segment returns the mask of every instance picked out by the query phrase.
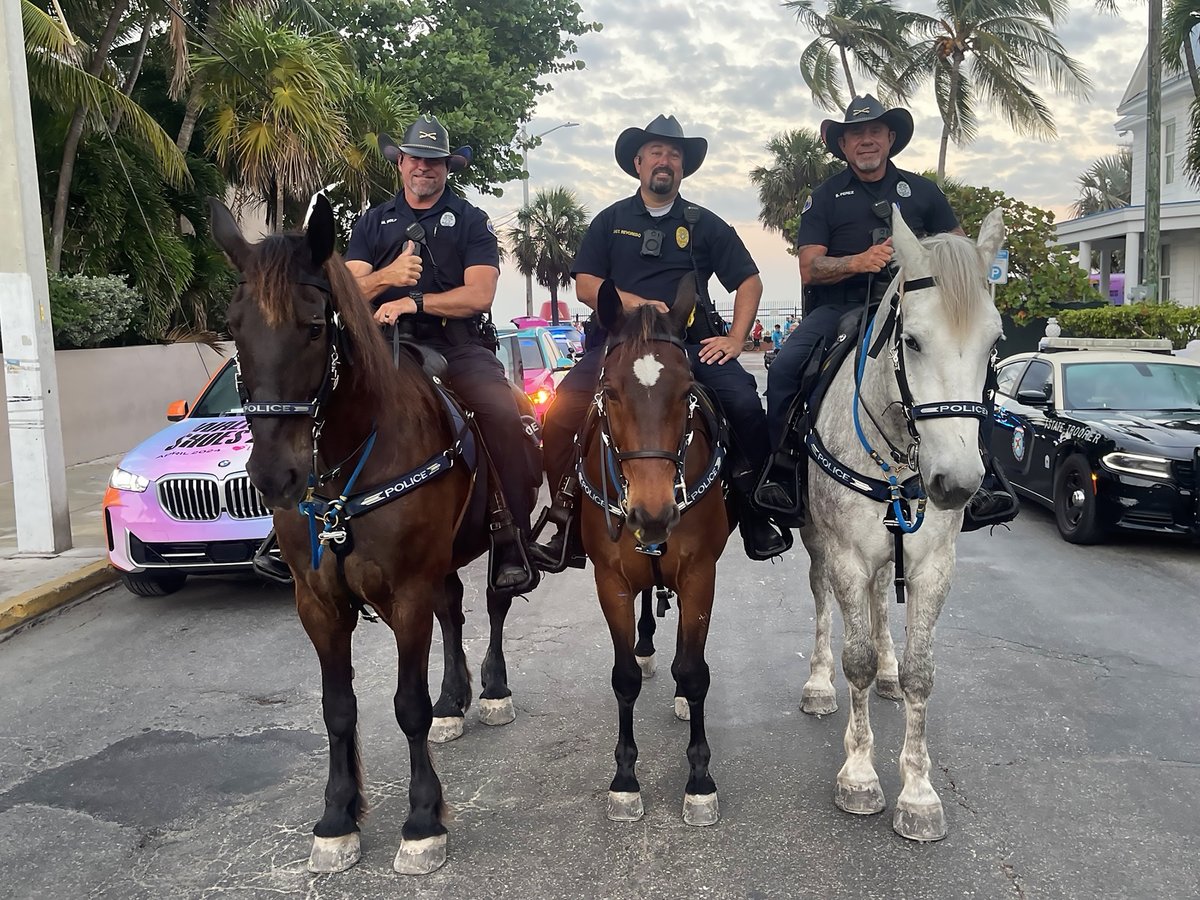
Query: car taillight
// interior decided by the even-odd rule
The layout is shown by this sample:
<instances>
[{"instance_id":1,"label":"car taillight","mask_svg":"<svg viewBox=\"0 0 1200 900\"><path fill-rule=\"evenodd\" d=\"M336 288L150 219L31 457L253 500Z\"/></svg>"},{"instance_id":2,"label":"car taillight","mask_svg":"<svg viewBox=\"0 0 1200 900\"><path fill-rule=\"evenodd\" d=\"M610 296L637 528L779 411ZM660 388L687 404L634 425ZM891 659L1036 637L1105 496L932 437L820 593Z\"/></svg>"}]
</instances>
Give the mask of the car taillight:
<instances>
[{"instance_id":1,"label":"car taillight","mask_svg":"<svg viewBox=\"0 0 1200 900\"><path fill-rule=\"evenodd\" d=\"M551 391L544 387L532 392L528 395L532 403L536 406L540 406L545 404L551 399L552 395Z\"/></svg>"}]
</instances>

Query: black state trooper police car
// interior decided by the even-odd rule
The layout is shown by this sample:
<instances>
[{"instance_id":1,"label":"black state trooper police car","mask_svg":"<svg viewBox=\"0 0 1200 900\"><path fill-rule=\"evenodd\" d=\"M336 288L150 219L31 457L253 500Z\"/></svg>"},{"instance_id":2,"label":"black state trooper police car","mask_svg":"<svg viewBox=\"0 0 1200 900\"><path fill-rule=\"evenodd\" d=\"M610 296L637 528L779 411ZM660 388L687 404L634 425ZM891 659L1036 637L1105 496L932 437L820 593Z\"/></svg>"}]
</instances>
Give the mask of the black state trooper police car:
<instances>
[{"instance_id":1,"label":"black state trooper police car","mask_svg":"<svg viewBox=\"0 0 1200 900\"><path fill-rule=\"evenodd\" d=\"M1199 535L1197 475L1200 470L1200 364L1184 358L1137 350L1086 349L1053 349L1046 345L1084 343L1066 339L1043 341L1043 351L1010 356L999 363L995 421L989 441L992 453L1020 494L1052 509L1062 537L1072 543L1086 544L1102 541L1108 529L1117 528L1190 535Z\"/></svg>"}]
</instances>

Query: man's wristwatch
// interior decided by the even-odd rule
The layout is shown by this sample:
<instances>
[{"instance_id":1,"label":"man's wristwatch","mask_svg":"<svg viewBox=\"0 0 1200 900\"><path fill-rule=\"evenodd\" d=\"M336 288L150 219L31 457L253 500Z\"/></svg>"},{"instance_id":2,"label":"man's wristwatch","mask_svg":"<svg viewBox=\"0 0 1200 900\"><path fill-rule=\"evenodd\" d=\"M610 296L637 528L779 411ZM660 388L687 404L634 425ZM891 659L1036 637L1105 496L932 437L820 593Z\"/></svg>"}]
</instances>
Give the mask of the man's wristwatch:
<instances>
[{"instance_id":1,"label":"man's wristwatch","mask_svg":"<svg viewBox=\"0 0 1200 900\"><path fill-rule=\"evenodd\" d=\"M410 298L415 302L415 313L423 313L424 309L424 303L423 292L417 291L410 293Z\"/></svg>"}]
</instances>

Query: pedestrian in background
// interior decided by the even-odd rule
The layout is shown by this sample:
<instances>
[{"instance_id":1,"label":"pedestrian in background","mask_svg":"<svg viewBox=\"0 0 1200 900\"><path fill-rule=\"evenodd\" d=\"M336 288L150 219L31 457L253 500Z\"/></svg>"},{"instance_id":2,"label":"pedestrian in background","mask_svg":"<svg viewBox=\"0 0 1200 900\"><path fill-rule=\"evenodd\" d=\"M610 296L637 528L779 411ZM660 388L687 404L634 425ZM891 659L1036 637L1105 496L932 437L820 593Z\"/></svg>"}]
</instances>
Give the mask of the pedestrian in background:
<instances>
[{"instance_id":1,"label":"pedestrian in background","mask_svg":"<svg viewBox=\"0 0 1200 900\"><path fill-rule=\"evenodd\" d=\"M761 319L756 319L752 331L753 349L757 351L761 349L762 338L764 329Z\"/></svg>"}]
</instances>

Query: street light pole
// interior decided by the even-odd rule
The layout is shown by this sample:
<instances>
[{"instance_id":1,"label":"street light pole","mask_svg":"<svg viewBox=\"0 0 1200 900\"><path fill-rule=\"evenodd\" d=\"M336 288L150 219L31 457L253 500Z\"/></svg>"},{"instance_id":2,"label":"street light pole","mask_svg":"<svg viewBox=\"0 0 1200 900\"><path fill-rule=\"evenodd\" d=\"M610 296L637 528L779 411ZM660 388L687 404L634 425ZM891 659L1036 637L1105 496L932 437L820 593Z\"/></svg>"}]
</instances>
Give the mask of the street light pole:
<instances>
[{"instance_id":1,"label":"street light pole","mask_svg":"<svg viewBox=\"0 0 1200 900\"><path fill-rule=\"evenodd\" d=\"M522 209L527 210L530 204L529 193L528 150L532 148L535 141L559 129L579 126L578 122L568 121L531 137L528 136L526 127L522 125L519 135L519 139L522 151L522 196L523 202ZM532 273L525 275L526 285L526 317L533 317L533 298ZM527 215L523 227L526 240L530 238L530 227Z\"/></svg>"}]
</instances>

